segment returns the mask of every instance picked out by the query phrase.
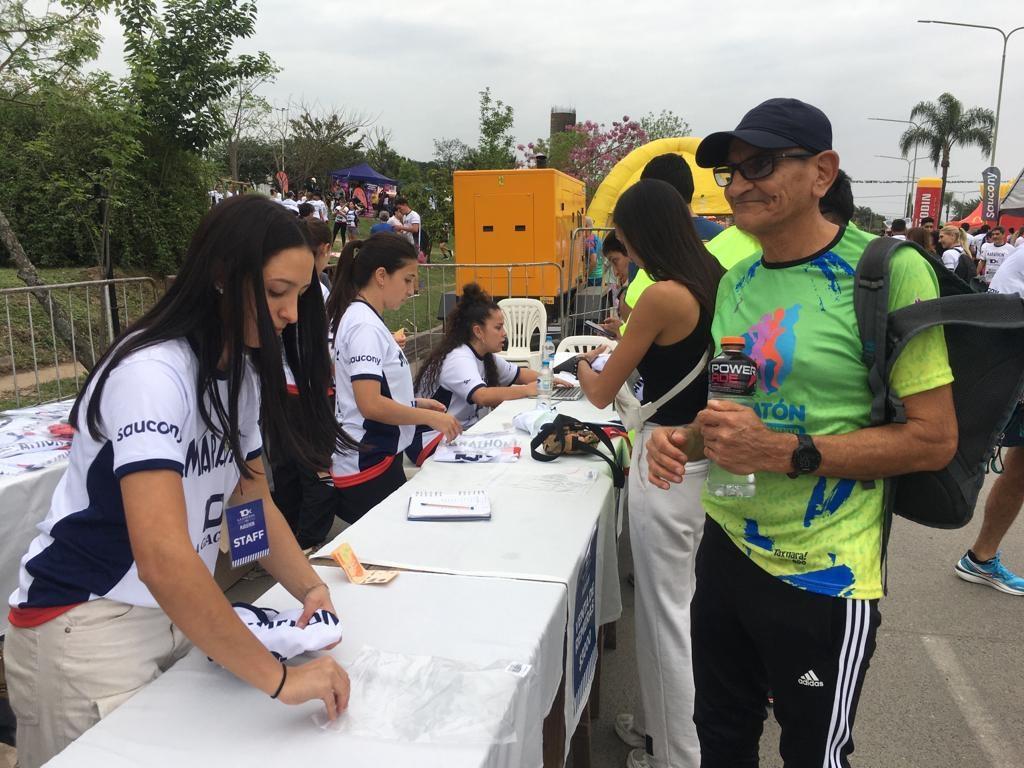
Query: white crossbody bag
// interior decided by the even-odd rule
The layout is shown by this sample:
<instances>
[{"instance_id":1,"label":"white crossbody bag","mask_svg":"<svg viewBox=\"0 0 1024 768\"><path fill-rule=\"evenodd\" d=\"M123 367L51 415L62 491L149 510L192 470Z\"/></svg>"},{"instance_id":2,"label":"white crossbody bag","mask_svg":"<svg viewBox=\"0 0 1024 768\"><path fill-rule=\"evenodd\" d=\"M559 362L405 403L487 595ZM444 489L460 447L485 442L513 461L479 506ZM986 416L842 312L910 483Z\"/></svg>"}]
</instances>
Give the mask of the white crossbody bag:
<instances>
[{"instance_id":1,"label":"white crossbody bag","mask_svg":"<svg viewBox=\"0 0 1024 768\"><path fill-rule=\"evenodd\" d=\"M706 350L700 360L687 375L657 400L643 404L634 396L628 384L624 384L616 395L614 405L616 411L626 429L630 431L640 431L646 422L656 414L658 410L687 387L704 371L709 359L709 350Z\"/></svg>"}]
</instances>

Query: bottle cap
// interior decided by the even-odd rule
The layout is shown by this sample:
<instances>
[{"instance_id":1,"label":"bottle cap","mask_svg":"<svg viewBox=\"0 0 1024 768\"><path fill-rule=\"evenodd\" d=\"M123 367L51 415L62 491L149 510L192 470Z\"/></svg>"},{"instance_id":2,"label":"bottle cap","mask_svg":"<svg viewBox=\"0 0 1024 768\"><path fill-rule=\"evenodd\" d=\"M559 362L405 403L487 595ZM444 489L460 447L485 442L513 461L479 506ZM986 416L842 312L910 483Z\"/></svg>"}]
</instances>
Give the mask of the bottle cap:
<instances>
[{"instance_id":1,"label":"bottle cap","mask_svg":"<svg viewBox=\"0 0 1024 768\"><path fill-rule=\"evenodd\" d=\"M725 336L721 338L720 343L723 348L727 346L736 346L745 347L746 342L744 338L739 336Z\"/></svg>"}]
</instances>

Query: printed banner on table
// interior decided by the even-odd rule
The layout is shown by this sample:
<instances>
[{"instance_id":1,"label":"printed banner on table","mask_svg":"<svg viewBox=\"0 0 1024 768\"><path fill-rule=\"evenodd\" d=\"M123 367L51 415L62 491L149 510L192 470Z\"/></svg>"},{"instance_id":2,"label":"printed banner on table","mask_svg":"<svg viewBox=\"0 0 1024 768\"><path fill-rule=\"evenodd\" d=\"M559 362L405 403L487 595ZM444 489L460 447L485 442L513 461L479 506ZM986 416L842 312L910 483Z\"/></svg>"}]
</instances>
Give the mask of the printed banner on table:
<instances>
[{"instance_id":1,"label":"printed banner on table","mask_svg":"<svg viewBox=\"0 0 1024 768\"><path fill-rule=\"evenodd\" d=\"M982 187L983 191L982 202L982 211L981 215L984 220L994 222L999 220L999 196L1001 177L1000 170L995 167L989 167L982 172Z\"/></svg>"},{"instance_id":2,"label":"printed banner on table","mask_svg":"<svg viewBox=\"0 0 1024 768\"><path fill-rule=\"evenodd\" d=\"M596 582L597 568L597 526L595 526L585 553L578 580L575 586L575 597L572 613L572 675L574 702L577 716L585 703L596 669L597 655L597 586Z\"/></svg>"}]
</instances>

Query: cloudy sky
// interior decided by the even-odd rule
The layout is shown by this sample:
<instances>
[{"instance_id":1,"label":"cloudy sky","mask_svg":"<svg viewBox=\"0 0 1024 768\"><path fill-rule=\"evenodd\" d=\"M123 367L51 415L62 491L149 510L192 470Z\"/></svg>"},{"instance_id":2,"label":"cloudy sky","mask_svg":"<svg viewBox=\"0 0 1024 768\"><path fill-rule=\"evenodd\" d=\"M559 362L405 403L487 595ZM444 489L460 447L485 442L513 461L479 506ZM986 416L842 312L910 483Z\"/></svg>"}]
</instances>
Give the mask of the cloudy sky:
<instances>
[{"instance_id":1,"label":"cloudy sky","mask_svg":"<svg viewBox=\"0 0 1024 768\"><path fill-rule=\"evenodd\" d=\"M678 3L526 0L403 0L355 3L338 0L260 0L256 36L238 46L240 51L266 50L284 71L263 94L277 106L305 101L369 114L392 133L395 149L413 159L430 159L435 137L457 137L473 145L477 138L478 92L485 86L515 109L515 134L521 142L547 135L550 110L553 105L575 106L578 118L604 122L668 108L689 122L695 136L734 126L749 107L773 96L795 96L821 107L831 119L843 167L857 180L904 179L908 171L904 161L879 159L873 155L899 155L897 140L904 126L867 120L872 116L907 119L913 105L948 90L968 105L995 109L1002 42L997 32L915 23L920 17L983 24L1009 29L1024 25L1024 4L1016 0L933 1L883 0ZM1024 29L1009 41L997 157L1004 179L1018 174L1024 164ZM857 201L887 215L903 214L902 185L857 184ZM950 179L978 179L989 159L975 148L953 150ZM120 31L111 19L103 27L106 41L99 66L122 72ZM960 184L952 190L977 197L977 187ZM918 176L930 175L930 163L918 161Z\"/></svg>"}]
</instances>

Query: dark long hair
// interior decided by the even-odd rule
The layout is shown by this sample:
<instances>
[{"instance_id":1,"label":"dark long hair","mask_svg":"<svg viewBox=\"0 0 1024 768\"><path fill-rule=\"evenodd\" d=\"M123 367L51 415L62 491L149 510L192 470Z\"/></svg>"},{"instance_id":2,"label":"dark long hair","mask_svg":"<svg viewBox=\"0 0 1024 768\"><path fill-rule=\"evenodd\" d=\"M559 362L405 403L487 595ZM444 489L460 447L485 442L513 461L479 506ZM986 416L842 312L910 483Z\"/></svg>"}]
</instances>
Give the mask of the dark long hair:
<instances>
[{"instance_id":1,"label":"dark long hair","mask_svg":"<svg viewBox=\"0 0 1024 768\"><path fill-rule=\"evenodd\" d=\"M418 255L416 248L403 236L390 233L377 233L364 240L350 240L342 250L335 270L327 307L328 322L333 332L337 333L337 327L344 312L370 280L377 269L383 267L389 275L411 262L416 264Z\"/></svg>"},{"instance_id":2,"label":"dark long hair","mask_svg":"<svg viewBox=\"0 0 1024 768\"><path fill-rule=\"evenodd\" d=\"M469 344L473 339L473 326L484 325L492 312L501 310L496 301L476 283L470 283L463 286L461 297L446 319L446 333L440 344L434 349L416 378L415 390L419 396L430 397L437 388L444 359L454 350L464 344ZM497 367L492 353L487 353L483 359L486 385L490 387L499 386Z\"/></svg>"},{"instance_id":3,"label":"dark long hair","mask_svg":"<svg viewBox=\"0 0 1024 768\"><path fill-rule=\"evenodd\" d=\"M675 280L689 289L705 311L713 313L718 284L725 270L707 250L696 233L688 208L677 190L666 182L654 179L642 179L624 192L617 201L613 215L614 222L642 262L645 269L653 280Z\"/></svg>"},{"instance_id":4,"label":"dark long hair","mask_svg":"<svg viewBox=\"0 0 1024 768\"><path fill-rule=\"evenodd\" d=\"M162 298L124 333L92 369L72 410L69 421L80 429L79 410L90 383L95 382L85 415L90 434L97 440L101 429L100 406L102 391L110 372L133 352L167 341L185 339L198 359L196 385L200 416L208 429L228 442L242 476L250 477L239 442L238 401L244 379L247 350L244 343L245 318L241 308L254 303L260 348L247 351L260 379L262 428L268 439L314 471L327 467L333 449L351 449L357 446L337 424L326 393L332 381L330 357L326 346L326 321L321 292L306 290L298 300L298 322L287 326L278 338L265 298L262 268L270 258L288 248L310 247L291 212L261 195L240 195L224 201L205 216L190 242L181 270ZM299 390L299 407L286 414L286 389L281 357L282 345ZM222 398L217 383L220 358L227 349L227 402Z\"/></svg>"}]
</instances>

